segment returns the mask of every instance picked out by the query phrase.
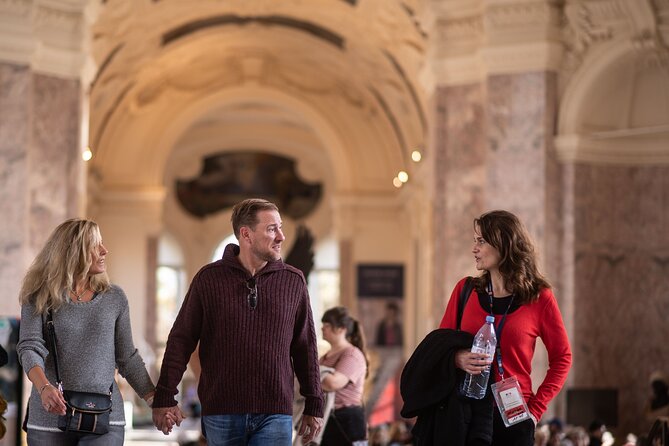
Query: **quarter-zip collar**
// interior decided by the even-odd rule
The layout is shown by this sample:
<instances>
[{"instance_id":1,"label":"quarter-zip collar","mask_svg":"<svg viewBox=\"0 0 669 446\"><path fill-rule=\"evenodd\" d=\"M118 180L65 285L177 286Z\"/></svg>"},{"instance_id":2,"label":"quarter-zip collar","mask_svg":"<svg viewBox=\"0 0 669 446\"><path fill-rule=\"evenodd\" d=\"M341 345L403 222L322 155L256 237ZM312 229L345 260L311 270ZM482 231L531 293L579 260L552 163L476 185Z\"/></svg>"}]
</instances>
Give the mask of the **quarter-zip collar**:
<instances>
[{"instance_id":1,"label":"quarter-zip collar","mask_svg":"<svg viewBox=\"0 0 669 446\"><path fill-rule=\"evenodd\" d=\"M226 246L222 259L223 264L224 264L242 272L246 278L252 277L249 271L243 266L239 260L240 247L236 244L231 243ZM264 267L256 272L255 277L272 272L286 269L286 265L282 259L274 261L268 261Z\"/></svg>"}]
</instances>

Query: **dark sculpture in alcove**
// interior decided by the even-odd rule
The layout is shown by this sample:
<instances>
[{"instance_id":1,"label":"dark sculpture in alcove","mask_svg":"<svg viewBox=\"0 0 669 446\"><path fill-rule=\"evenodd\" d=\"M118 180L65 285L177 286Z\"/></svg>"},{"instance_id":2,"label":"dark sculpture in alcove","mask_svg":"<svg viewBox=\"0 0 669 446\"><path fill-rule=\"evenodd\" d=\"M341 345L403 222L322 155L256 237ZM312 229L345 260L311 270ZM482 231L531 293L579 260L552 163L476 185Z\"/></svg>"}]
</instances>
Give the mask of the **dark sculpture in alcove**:
<instances>
[{"instance_id":1,"label":"dark sculpture in alcove","mask_svg":"<svg viewBox=\"0 0 669 446\"><path fill-rule=\"evenodd\" d=\"M308 184L298 178L295 168L295 160L267 153L243 151L245 152L231 152L205 157L201 175L190 180L178 180L176 186L176 194L179 202L187 212L199 218L216 213L244 199L252 197L264 198L277 204L281 213L295 220L303 219L314 210L320 200L322 193L322 184Z\"/></svg>"},{"instance_id":2,"label":"dark sculpture in alcove","mask_svg":"<svg viewBox=\"0 0 669 446\"><path fill-rule=\"evenodd\" d=\"M314 238L313 236L307 227L303 225L299 225L296 232L295 241L289 254L284 259L285 263L289 264L302 271L306 279L308 280L309 274L313 268L314 264L314 254L313 250Z\"/></svg>"}]
</instances>

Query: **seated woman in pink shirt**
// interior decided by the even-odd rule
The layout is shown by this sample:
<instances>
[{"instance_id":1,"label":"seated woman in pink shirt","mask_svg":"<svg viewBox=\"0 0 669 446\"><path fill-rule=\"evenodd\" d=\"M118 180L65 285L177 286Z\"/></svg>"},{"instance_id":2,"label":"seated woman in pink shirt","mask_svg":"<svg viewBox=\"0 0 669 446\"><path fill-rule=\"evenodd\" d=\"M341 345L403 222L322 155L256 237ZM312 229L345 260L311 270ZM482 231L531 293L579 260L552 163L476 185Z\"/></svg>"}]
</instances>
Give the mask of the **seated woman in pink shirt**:
<instances>
[{"instance_id":1,"label":"seated woman in pink shirt","mask_svg":"<svg viewBox=\"0 0 669 446\"><path fill-rule=\"evenodd\" d=\"M334 409L326 423L321 446L337 446L367 439L367 432L366 421L362 401L364 382L367 375L368 363L365 352L364 338L359 322L349 315L347 309L343 307L336 307L326 311L322 318L322 329L323 337L332 347L320 360L321 365L334 368L335 372L325 377L322 381L323 391L335 391L335 402Z\"/></svg>"}]
</instances>

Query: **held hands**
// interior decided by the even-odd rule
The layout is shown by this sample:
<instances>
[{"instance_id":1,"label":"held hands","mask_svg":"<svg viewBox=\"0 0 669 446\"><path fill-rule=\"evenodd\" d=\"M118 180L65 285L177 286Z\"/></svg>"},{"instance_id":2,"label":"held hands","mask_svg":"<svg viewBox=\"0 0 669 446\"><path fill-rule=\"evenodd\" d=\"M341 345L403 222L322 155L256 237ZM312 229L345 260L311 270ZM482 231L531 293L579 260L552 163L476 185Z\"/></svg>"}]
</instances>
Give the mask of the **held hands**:
<instances>
[{"instance_id":1,"label":"held hands","mask_svg":"<svg viewBox=\"0 0 669 446\"><path fill-rule=\"evenodd\" d=\"M155 390L154 390L143 396L142 398L146 403L148 406L152 408L155 394Z\"/></svg>"},{"instance_id":2,"label":"held hands","mask_svg":"<svg viewBox=\"0 0 669 446\"><path fill-rule=\"evenodd\" d=\"M323 419L307 415L303 415L300 424L298 431L298 435L302 436L303 444L307 444L312 441L321 430L323 426Z\"/></svg>"},{"instance_id":3,"label":"held hands","mask_svg":"<svg viewBox=\"0 0 669 446\"><path fill-rule=\"evenodd\" d=\"M486 367L490 365L493 359L488 355L477 353L473 353L468 350L459 350L455 356L455 366L472 375L477 375L482 373Z\"/></svg>"},{"instance_id":4,"label":"held hands","mask_svg":"<svg viewBox=\"0 0 669 446\"><path fill-rule=\"evenodd\" d=\"M153 408L153 414L152 416L154 424L158 430L162 431L166 435L170 434L175 424L179 427L184 418L185 420L185 415L177 405L172 407Z\"/></svg>"},{"instance_id":5,"label":"held hands","mask_svg":"<svg viewBox=\"0 0 669 446\"><path fill-rule=\"evenodd\" d=\"M60 391L57 388L50 384L45 384L39 393L43 407L48 413L60 415L66 415L66 406L64 398Z\"/></svg>"}]
</instances>

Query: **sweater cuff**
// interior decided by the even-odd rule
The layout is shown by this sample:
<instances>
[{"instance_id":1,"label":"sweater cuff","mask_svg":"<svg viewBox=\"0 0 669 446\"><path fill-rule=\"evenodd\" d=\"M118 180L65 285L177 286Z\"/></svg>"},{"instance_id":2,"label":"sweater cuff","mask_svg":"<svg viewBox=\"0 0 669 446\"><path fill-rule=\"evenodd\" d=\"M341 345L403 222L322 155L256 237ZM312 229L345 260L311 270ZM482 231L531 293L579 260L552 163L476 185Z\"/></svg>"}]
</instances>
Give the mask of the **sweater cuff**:
<instances>
[{"instance_id":1,"label":"sweater cuff","mask_svg":"<svg viewBox=\"0 0 669 446\"><path fill-rule=\"evenodd\" d=\"M161 386L157 386L156 391L153 402L152 408L157 408L172 407L177 405L177 402L174 397L174 393L171 392Z\"/></svg>"},{"instance_id":2,"label":"sweater cuff","mask_svg":"<svg viewBox=\"0 0 669 446\"><path fill-rule=\"evenodd\" d=\"M318 418L323 418L324 406L323 398L311 397L306 397L305 403L304 414Z\"/></svg>"},{"instance_id":3,"label":"sweater cuff","mask_svg":"<svg viewBox=\"0 0 669 446\"><path fill-rule=\"evenodd\" d=\"M38 355L34 354L27 354L23 356L21 365L25 371L26 375L30 372L31 369L35 367L39 367L43 370L45 370L44 360Z\"/></svg>"},{"instance_id":4,"label":"sweater cuff","mask_svg":"<svg viewBox=\"0 0 669 446\"><path fill-rule=\"evenodd\" d=\"M544 411L542 411L540 407L537 407L537 405L532 403L533 402L528 402L528 409L531 415L533 415L538 423L541 419Z\"/></svg>"}]
</instances>

